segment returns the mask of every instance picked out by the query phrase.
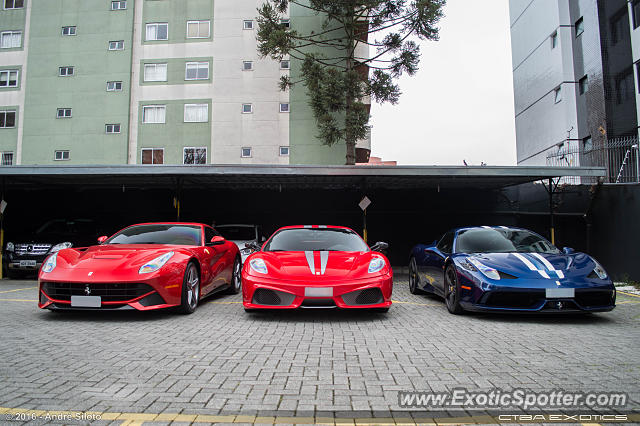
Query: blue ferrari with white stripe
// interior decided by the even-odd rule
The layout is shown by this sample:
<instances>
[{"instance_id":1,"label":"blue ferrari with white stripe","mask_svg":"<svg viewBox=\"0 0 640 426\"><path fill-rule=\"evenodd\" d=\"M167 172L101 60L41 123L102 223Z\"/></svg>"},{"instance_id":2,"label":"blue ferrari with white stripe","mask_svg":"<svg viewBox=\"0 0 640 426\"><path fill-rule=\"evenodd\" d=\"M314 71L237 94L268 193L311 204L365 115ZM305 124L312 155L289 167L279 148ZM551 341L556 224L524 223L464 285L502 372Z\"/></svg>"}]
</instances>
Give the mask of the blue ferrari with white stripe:
<instances>
[{"instance_id":1,"label":"blue ferrari with white stripe","mask_svg":"<svg viewBox=\"0 0 640 426\"><path fill-rule=\"evenodd\" d=\"M561 251L541 236L525 229L501 226L497 227L484 226L459 228L449 231L440 239L429 245L419 244L412 249L409 262L410 290L413 294L432 293L444 298L449 312L457 314L467 311L504 312L601 312L610 311L615 307L616 291L612 281L602 266L592 256L565 248Z\"/></svg>"}]
</instances>

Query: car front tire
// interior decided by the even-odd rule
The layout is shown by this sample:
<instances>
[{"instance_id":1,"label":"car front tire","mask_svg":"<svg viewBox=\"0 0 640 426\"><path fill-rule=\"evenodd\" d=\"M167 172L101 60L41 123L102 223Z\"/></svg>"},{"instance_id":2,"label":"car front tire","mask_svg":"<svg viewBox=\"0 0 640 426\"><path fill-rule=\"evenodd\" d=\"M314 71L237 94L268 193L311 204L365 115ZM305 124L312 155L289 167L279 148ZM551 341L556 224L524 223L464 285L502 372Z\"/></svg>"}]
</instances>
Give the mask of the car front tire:
<instances>
[{"instance_id":1,"label":"car front tire","mask_svg":"<svg viewBox=\"0 0 640 426\"><path fill-rule=\"evenodd\" d=\"M450 264L447 268L445 274L445 301L448 311L452 314L458 315L463 313L464 309L460 305L460 288L457 276L457 272L454 265Z\"/></svg>"},{"instance_id":2,"label":"car front tire","mask_svg":"<svg viewBox=\"0 0 640 426\"><path fill-rule=\"evenodd\" d=\"M185 314L190 314L194 312L198 304L200 296L200 276L197 267L193 262L189 262L185 271L183 282L181 304L179 308L179 312Z\"/></svg>"}]
</instances>

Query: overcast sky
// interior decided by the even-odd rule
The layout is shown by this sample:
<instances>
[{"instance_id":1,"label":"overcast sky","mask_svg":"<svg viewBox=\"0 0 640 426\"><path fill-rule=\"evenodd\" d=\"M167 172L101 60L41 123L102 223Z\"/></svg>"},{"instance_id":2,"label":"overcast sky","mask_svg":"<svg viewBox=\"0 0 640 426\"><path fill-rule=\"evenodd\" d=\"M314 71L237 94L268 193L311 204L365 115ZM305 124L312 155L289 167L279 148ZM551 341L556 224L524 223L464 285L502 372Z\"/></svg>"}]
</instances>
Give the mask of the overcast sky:
<instances>
[{"instance_id":1,"label":"overcast sky","mask_svg":"<svg viewBox=\"0 0 640 426\"><path fill-rule=\"evenodd\" d=\"M514 110L508 0L486 0L482 1L448 0L440 26L440 40L436 42L422 42L420 71L412 77L401 77L399 83L403 93L397 105L372 105L372 156L380 156L385 160L396 160L401 165L462 165L464 158L470 166L484 162L490 165L516 165Z\"/></svg>"}]
</instances>

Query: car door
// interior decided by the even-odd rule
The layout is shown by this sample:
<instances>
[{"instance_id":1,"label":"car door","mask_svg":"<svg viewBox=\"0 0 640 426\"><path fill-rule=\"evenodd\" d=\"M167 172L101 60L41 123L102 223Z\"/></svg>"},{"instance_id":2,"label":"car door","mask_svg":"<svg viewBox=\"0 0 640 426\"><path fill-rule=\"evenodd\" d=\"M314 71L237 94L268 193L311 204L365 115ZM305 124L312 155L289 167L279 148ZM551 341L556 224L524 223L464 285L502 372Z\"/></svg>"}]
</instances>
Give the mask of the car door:
<instances>
[{"instance_id":1,"label":"car door","mask_svg":"<svg viewBox=\"0 0 640 426\"><path fill-rule=\"evenodd\" d=\"M207 270L208 281L207 286L207 293L223 285L227 282L224 276L226 247L228 242L226 241L222 244L212 244L211 241L213 237L221 235L212 228L205 225L204 230L205 237L203 263Z\"/></svg>"},{"instance_id":2,"label":"car door","mask_svg":"<svg viewBox=\"0 0 640 426\"><path fill-rule=\"evenodd\" d=\"M445 234L436 245L425 252L425 268L429 276L433 278L433 282L432 284L437 291L443 293L444 291L444 266L446 258L451 254L453 248L453 244L455 233L454 231L450 231Z\"/></svg>"}]
</instances>

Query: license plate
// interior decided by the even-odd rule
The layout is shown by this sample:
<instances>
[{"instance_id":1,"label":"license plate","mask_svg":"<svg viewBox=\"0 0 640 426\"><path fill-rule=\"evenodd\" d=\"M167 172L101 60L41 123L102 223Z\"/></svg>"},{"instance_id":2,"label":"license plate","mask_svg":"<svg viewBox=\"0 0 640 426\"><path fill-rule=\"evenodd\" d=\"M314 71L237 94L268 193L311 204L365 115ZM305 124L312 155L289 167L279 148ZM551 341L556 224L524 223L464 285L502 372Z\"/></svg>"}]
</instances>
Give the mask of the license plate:
<instances>
[{"instance_id":1,"label":"license plate","mask_svg":"<svg viewBox=\"0 0 640 426\"><path fill-rule=\"evenodd\" d=\"M574 298L575 296L575 289L573 288L549 288L551 289L546 289L546 298Z\"/></svg>"},{"instance_id":2,"label":"license plate","mask_svg":"<svg viewBox=\"0 0 640 426\"><path fill-rule=\"evenodd\" d=\"M19 263L20 267L31 267L35 268L36 266L36 260L21 260Z\"/></svg>"},{"instance_id":3,"label":"license plate","mask_svg":"<svg viewBox=\"0 0 640 426\"><path fill-rule=\"evenodd\" d=\"M101 296L71 296L71 307L101 307Z\"/></svg>"},{"instance_id":4,"label":"license plate","mask_svg":"<svg viewBox=\"0 0 640 426\"><path fill-rule=\"evenodd\" d=\"M333 297L333 288L331 287L326 288L320 287L306 287L305 290L305 296L308 297Z\"/></svg>"}]
</instances>

